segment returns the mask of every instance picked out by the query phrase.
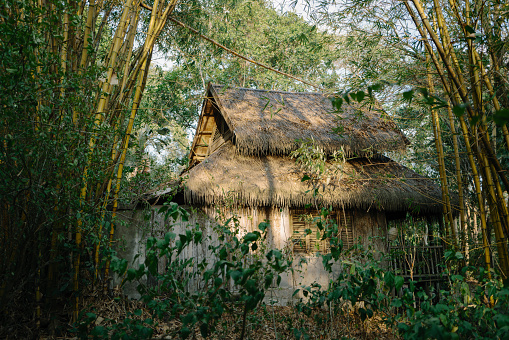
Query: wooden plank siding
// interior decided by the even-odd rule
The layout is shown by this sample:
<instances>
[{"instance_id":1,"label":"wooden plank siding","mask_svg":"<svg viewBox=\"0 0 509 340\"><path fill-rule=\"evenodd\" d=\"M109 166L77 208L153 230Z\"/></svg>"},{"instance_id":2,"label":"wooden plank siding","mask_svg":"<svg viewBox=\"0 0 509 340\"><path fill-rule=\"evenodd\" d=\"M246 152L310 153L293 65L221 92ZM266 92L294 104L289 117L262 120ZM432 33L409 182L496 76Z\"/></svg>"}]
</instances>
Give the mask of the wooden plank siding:
<instances>
[{"instance_id":1,"label":"wooden plank siding","mask_svg":"<svg viewBox=\"0 0 509 340\"><path fill-rule=\"evenodd\" d=\"M202 161L206 157L208 156L209 144L210 146L212 140L212 136L216 128L215 115L216 108L214 107L213 103L210 99L206 99L202 109L202 114L198 122L197 131L191 147L189 158L190 162L190 167Z\"/></svg>"}]
</instances>

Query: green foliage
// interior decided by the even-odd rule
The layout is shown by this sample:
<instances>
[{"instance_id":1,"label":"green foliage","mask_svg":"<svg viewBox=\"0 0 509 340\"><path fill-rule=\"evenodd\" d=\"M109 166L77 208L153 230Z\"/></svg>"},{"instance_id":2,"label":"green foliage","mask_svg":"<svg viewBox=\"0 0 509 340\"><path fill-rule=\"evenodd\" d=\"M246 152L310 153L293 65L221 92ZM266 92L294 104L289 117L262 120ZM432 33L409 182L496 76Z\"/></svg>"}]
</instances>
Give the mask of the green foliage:
<instances>
[{"instance_id":1,"label":"green foliage","mask_svg":"<svg viewBox=\"0 0 509 340\"><path fill-rule=\"evenodd\" d=\"M156 66L149 74L141 107L135 121L135 132L130 143L131 151L128 163L134 167L143 168L143 162L150 161L150 172L151 182L156 184L168 182L168 175L164 176L164 172L176 174L180 172L183 166L187 164L187 155L190 144L188 137L189 132L196 120L201 103L194 98L195 94L191 88L181 86L183 82L189 81L190 73L183 71L179 68L164 72Z\"/></svg>"},{"instance_id":2,"label":"green foliage","mask_svg":"<svg viewBox=\"0 0 509 340\"><path fill-rule=\"evenodd\" d=\"M395 327L404 339L461 339L465 338L494 339L503 339L509 328L509 289L498 280L487 281L483 268L463 267L458 274L444 273L451 280L447 283L443 282L441 291L427 291L419 286L417 282L407 282L404 278L384 269L381 260L374 259L371 251L358 246L354 252L349 253L348 259L343 259L343 269L330 283L329 287L321 287L315 284L300 290L304 297L296 307L298 311L309 316L316 306L325 306L335 313L341 313L345 305L349 308L353 308L363 321L370 318L375 314L382 315L385 323L390 327ZM462 257L462 253L450 251L445 254L445 259L449 267L454 267ZM321 315L322 322L328 322L329 315ZM471 278L473 274L478 274L477 280ZM299 330L299 334L306 333Z\"/></svg>"},{"instance_id":3,"label":"green foliage","mask_svg":"<svg viewBox=\"0 0 509 340\"><path fill-rule=\"evenodd\" d=\"M90 2L60 1L6 0L0 7L0 111L0 282L0 337L4 336L5 326L26 317L34 329L38 323L31 318L46 319L53 317L44 311L71 304L61 301L69 298L74 283L81 288L103 270L110 252L107 246L107 234L114 223L106 209L112 197L110 188L117 184L113 177L119 157L112 157L113 151L118 151L127 123L125 111L130 105L137 72L131 73L131 83L122 88L114 83L108 91L111 96L101 121L96 115L103 81L107 66L105 62L124 3L113 1L100 2L104 6L95 12L91 36L86 37L86 22ZM131 187L152 187L145 176L140 176L137 183L130 182ZM115 76L122 77L118 63L113 65ZM99 243L99 260L95 262L95 248ZM81 269L73 279L72 268ZM134 57L126 63L136 66ZM73 299L82 293L76 289ZM139 42L143 40L143 34L138 34ZM84 41L91 43L85 50ZM122 91L122 104L118 98ZM30 335L18 334L23 338ZM125 55L115 60L125 59Z\"/></svg>"},{"instance_id":4,"label":"green foliage","mask_svg":"<svg viewBox=\"0 0 509 340\"><path fill-rule=\"evenodd\" d=\"M119 12L114 2L111 16L105 23L103 38L91 42L89 66L79 72L75 69L83 51L69 48L67 62L61 63L64 42L62 15L68 13L71 31L78 34L84 30L84 17L78 16L77 3L47 1L41 10L34 1L8 0L0 7L0 273L0 325L13 323L8 309L35 300L34 292L39 288L50 302L54 297L69 298L71 262L80 255L83 271L93 271L93 247L106 239L104 233L113 223L100 205L108 200L103 191L112 173L110 145L125 123L122 119L117 127L95 124L96 99L100 96L97 84L106 69L102 65ZM414 142L410 162L417 164L426 159L421 171L434 174L434 156L427 112L429 105L445 106L444 100L423 90L425 75L422 43L414 38L412 29L394 24L403 18L401 7L381 8L365 2L364 12L349 5L333 19L328 21L330 29L336 29L332 23L348 23L339 39L292 14L279 14L265 1L190 1L177 8L175 15L207 35L249 57L328 88L343 86L350 89L332 100L338 112L343 102L378 100L401 119L399 123ZM197 226L179 235L169 232L162 239L148 238L146 260L138 268L129 268L126 261L113 257L111 269L131 281L139 281L139 291L155 317L143 320L130 316L110 329L100 326L92 327L96 315L84 314L78 334L89 333L94 338L150 337L152 320L158 318L179 318L182 322L181 337L189 336L196 325L205 337L214 332L214 326L235 299L249 312L258 306L270 287L279 283L281 273L290 269L290 263L279 250L267 250L262 243L269 225L261 223L260 230L238 237L228 227L230 220L219 228L222 244L211 247L214 257L198 264L181 256L185 249L205 242L206 238ZM369 250L356 249L348 253L351 257L345 260L341 242L334 238L337 225L324 223L319 226L322 236L331 239L331 252L321 257L327 271L340 261L345 261L344 270L327 288L312 286L301 291L309 297L309 304L298 305L307 313L312 306L334 305L342 301L366 304L357 310L363 319L371 317L374 311L387 312L387 323L397 325L405 338L503 337L508 328L508 289L497 281L482 281L473 291L466 278L473 275L471 267L450 276L450 287L441 292L442 302L432 303L434 296L420 291L411 282L405 288L403 278L382 270L379 260L373 259ZM172 30L165 33L160 49L171 54L173 66L170 72L155 71L150 74L147 87L150 93L137 119L127 171L137 175L124 183L125 191L137 196L166 180L163 167L151 175L143 170L147 149L164 150L167 159L185 165L186 137L197 116L203 88L207 81L241 86L290 90L310 90L306 86L241 61L183 31ZM294 156L309 172L303 180L312 181L328 172L323 156L306 141ZM466 26L476 44L489 47L494 40L500 48L494 57L502 60L507 46L506 37L484 28ZM494 82L503 108L487 115L487 121L500 125L508 122L506 86L495 71ZM172 218L182 217L183 212L178 206L168 205L161 212ZM91 164L84 182L91 183L86 197L80 201L84 167ZM76 232L79 219L83 244L79 248L67 236ZM189 292L186 285L192 280L203 280L204 288L196 292ZM88 159L88 137L93 134L98 136L98 145ZM509 156L505 150L496 150L503 166L509 165ZM499 128L492 124L496 145L503 145ZM462 254L455 251L446 254L446 260L454 263ZM453 107L456 117L463 117L467 105ZM149 276L161 283L155 288L143 282ZM304 329L295 327L295 337L305 337ZM446 154L451 148L450 136L445 137ZM402 292L396 299L389 296L392 289ZM165 260L166 272L159 273L159 264ZM443 131L449 131L447 120L441 120ZM380 14L389 16L390 20L379 22ZM457 47L465 47L464 39L457 39ZM459 58L463 66L468 66L467 58ZM421 309L413 308L418 297ZM104 255L110 255L110 250L100 248ZM197 265L201 271L187 271ZM485 94L483 99L487 103L492 99ZM482 60L490 70L490 60ZM170 169L178 173L179 166Z\"/></svg>"},{"instance_id":5,"label":"green foliage","mask_svg":"<svg viewBox=\"0 0 509 340\"><path fill-rule=\"evenodd\" d=\"M122 322L115 323L114 320L102 320L106 323L113 323L112 327L108 327L100 325L95 326L95 323L98 318L96 314L90 312L81 314L79 321L71 331L77 335L79 339L109 339L113 340L128 339L151 339L154 331L152 327L154 324L153 320L149 318L141 320L142 310L138 309L132 313L128 313Z\"/></svg>"},{"instance_id":6,"label":"green foliage","mask_svg":"<svg viewBox=\"0 0 509 340\"><path fill-rule=\"evenodd\" d=\"M337 75L329 72L337 59L334 49L336 43L334 37L309 24L295 14L289 13L280 14L274 10L269 2L258 0L256 1L216 1L196 6L194 15L190 16L188 12L176 14L185 22L207 36L243 55L284 72L303 77L308 81L330 87L336 83ZM228 55L223 51L208 43L198 40L196 36L189 36L190 32L178 31L168 36L168 46L179 45L179 50L174 53L176 63L187 71L195 74L199 83L204 84L209 81L236 86L288 90L308 90L309 88L283 76L247 63L243 60Z\"/></svg>"},{"instance_id":7,"label":"green foliage","mask_svg":"<svg viewBox=\"0 0 509 340\"><path fill-rule=\"evenodd\" d=\"M1 108L0 131L0 278L2 285L0 296L0 324L8 324L3 320L9 313L5 310L12 307L17 299L35 300L33 293L37 285L48 298L61 294L69 284L67 272L70 266L69 254L77 250L67 239L70 225L76 225L77 212L82 210L84 234L91 234L94 224L101 220L93 198L79 206L79 189L82 185L81 176L86 159L86 145L84 134L98 132L107 141L111 136L108 130L102 128L94 129L90 114L93 110L94 82L103 70L93 65L80 75L69 65L67 70L62 69L59 50L47 45L47 37L51 35L58 46L62 44L63 38L58 15L51 15L50 7L59 13L76 11L73 6L59 1L47 1L48 11L43 12L34 1L8 1L0 6L0 104ZM106 164L112 155L106 150L97 150L92 156L94 164ZM90 171L90 180L104 180L105 169L99 166ZM79 128L72 120L74 111L80 117ZM50 266L54 276L53 282L48 279ZM76 16L71 15L71 20L79 20Z\"/></svg>"},{"instance_id":8,"label":"green foliage","mask_svg":"<svg viewBox=\"0 0 509 340\"><path fill-rule=\"evenodd\" d=\"M408 321L401 317L398 327L399 331L405 339L427 338L438 339L457 339L468 338L485 339L504 338L509 328L509 316L508 312L509 308L508 288L495 281L483 281L472 292L469 283L465 275L452 275L451 280L451 289L440 291L441 300L435 305L424 292L415 290L414 294L422 299L419 310L409 312L407 307ZM465 268L461 271L465 274L471 268Z\"/></svg>"},{"instance_id":9,"label":"green foliage","mask_svg":"<svg viewBox=\"0 0 509 340\"><path fill-rule=\"evenodd\" d=\"M234 307L241 307L245 314L236 316L243 325L264 298L267 290L279 286L281 274L292 270L292 262L279 250L269 249L263 244L269 227L267 223L261 223L258 229L238 237L239 222L234 216L215 228L220 243L211 242L211 236L205 236L199 226L189 226L176 234L171 227L162 238L149 237L146 242L145 260L137 266L130 268L125 260L113 257L111 268L127 282L136 282L141 298L151 315L127 318L110 326L95 326L95 313L85 314L77 328L78 334L100 338L123 333L130 338L148 338L152 324L178 319L182 323L178 333L181 338L188 338L198 331L206 338L218 334L220 321L225 314L235 315ZM313 219L323 238L330 241L330 252L319 255L324 269L332 278L327 287L315 283L297 290L293 296L301 295L300 301L294 305L295 311L314 318L318 324L326 325L334 319L334 315L353 309L363 321L378 315L389 326L406 339L504 338L509 326L509 290L497 279L490 281L482 268L462 267L463 253L449 249L444 255L444 280L439 291L424 289L419 282L410 281L386 269L390 257L376 256L371 249L358 245L345 250L341 241L337 236L338 226L329 216L330 210L322 208L320 217ZM187 212L174 202L163 206L159 211L168 220L187 220ZM185 255L194 246L207 246L212 255L199 262ZM299 339L310 338L306 324L302 322L293 326L294 336ZM196 288L190 288L191 282L203 282ZM149 285L149 277L155 281ZM322 312L325 306L329 312Z\"/></svg>"},{"instance_id":10,"label":"green foliage","mask_svg":"<svg viewBox=\"0 0 509 340\"><path fill-rule=\"evenodd\" d=\"M304 172L304 175L301 180L302 182L307 181L312 186L310 190L316 196L320 194L320 184L323 179L334 176L341 173L343 164L346 160L343 150L337 150L331 155L326 155L323 150L316 146L313 140L304 140L306 141L297 140L296 142L300 144L298 148L290 154L290 158L295 158L296 163L299 165Z\"/></svg>"},{"instance_id":11,"label":"green foliage","mask_svg":"<svg viewBox=\"0 0 509 340\"><path fill-rule=\"evenodd\" d=\"M150 73L142 107L145 107L136 123L139 134L137 138L141 153L144 145L151 146L149 155L164 155L167 168L185 164L189 143L185 140L190 129L194 129L203 99L203 92L208 82L240 87L286 90L291 91L317 91L308 86L276 73L257 66L229 54L212 44L203 40L186 29L179 28L162 33L158 48L163 51L170 64L168 70L157 69ZM245 56L279 70L302 78L310 82L329 88L336 88L338 76L333 65L337 61L335 37L319 30L295 14L287 13L282 14L273 9L271 4L263 0L247 1L228 0L207 2L189 1L188 6L177 7L174 16L207 36ZM163 128L170 129L169 133L164 136L153 132L147 139L140 136L149 130L155 132Z\"/></svg>"},{"instance_id":12,"label":"green foliage","mask_svg":"<svg viewBox=\"0 0 509 340\"><path fill-rule=\"evenodd\" d=\"M226 311L231 311L232 305L241 305L244 310L243 324L246 320L245 315L254 310L264 298L267 289L278 286L281 280L280 274L291 268L291 261L285 258L279 250L273 249L261 253L265 247L261 245L269 227L267 223L261 223L258 231L249 232L240 238L231 229L231 223L239 223L234 219L229 219L222 225L217 226L214 233L218 236L219 243L215 245L211 242L211 236L204 237L199 227L192 227L177 235L170 228L163 238L149 237L146 241L145 260L136 268L128 268L125 260L113 257L111 268L120 276L124 278L124 282L138 282L137 290L142 295L141 299L152 314L154 320L180 319L182 323L179 333L182 338L190 337L197 326L204 338L214 333L218 322ZM165 215L166 221L181 219L186 220L187 212L174 203L161 207L158 212ZM125 320L119 324L113 325L110 330L124 329L131 336L144 338L142 332L147 332L141 323L127 325ZM195 259L184 256L188 249L199 246L207 245L211 255L196 264ZM84 327L83 332L100 332L96 328ZM147 277L156 281L157 285L148 285ZM191 282L200 282L199 287L190 288ZM160 265L164 265L164 270L160 271Z\"/></svg>"}]
</instances>

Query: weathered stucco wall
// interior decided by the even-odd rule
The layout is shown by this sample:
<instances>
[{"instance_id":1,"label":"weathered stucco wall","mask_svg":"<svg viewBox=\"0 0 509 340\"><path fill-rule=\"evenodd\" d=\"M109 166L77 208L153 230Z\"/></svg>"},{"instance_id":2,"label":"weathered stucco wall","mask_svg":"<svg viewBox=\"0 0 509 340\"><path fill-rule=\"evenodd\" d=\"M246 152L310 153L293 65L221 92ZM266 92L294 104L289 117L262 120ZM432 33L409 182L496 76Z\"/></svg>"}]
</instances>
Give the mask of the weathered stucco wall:
<instances>
[{"instance_id":1,"label":"weathered stucco wall","mask_svg":"<svg viewBox=\"0 0 509 340\"><path fill-rule=\"evenodd\" d=\"M187 247L182 254L180 258L193 259L193 270L198 270L196 265L204 259L213 260L209 247L219 245L218 235L214 228L218 223L222 224L233 214L208 207L198 209L189 207L185 207L190 213L189 220L185 222L180 219L176 221L165 221L163 215L156 212L161 206L154 206L151 211L136 210L130 211L122 211L120 217L125 223L117 228L116 235L120 240L117 247L120 256L136 267L145 260L143 255L134 260L137 253L145 254L144 243L149 236L164 237L165 233L170 230L176 234L185 234L185 230L189 228L198 228L202 231L204 242ZM325 287L341 269L341 263L335 265L333 273L329 273L324 270L321 258L310 254L293 254L292 247L292 229L291 214L289 208L263 208L241 208L234 211L239 227L238 236L242 237L245 233L257 230L260 222L268 221L270 225L266 239L265 247L279 249L288 256L293 256L293 271L289 271L283 275L280 286L268 294L267 298L278 304L284 305L291 303L292 299L300 296L292 297L294 290L303 286L308 286L315 282ZM385 250L386 242L386 223L384 213L375 211L367 212L356 210L353 214L353 229L355 239L360 241L365 247L371 246L375 254ZM134 298L139 296L136 291L135 285L123 287L125 293ZM202 288L200 281L191 281L186 288L193 290ZM165 270L165 263L159 263L159 271ZM114 283L119 284L118 278ZM230 225L235 228L232 221Z\"/></svg>"}]
</instances>

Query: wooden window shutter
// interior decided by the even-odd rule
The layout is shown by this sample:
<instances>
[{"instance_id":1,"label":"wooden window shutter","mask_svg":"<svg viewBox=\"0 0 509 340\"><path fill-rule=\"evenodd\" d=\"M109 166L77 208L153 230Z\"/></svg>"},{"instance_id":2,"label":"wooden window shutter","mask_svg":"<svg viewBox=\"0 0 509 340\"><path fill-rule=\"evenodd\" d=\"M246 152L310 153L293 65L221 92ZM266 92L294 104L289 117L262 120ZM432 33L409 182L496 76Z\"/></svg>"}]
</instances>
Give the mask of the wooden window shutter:
<instances>
[{"instance_id":1,"label":"wooden window shutter","mask_svg":"<svg viewBox=\"0 0 509 340\"><path fill-rule=\"evenodd\" d=\"M293 253L307 254L305 253L313 254L317 252L328 253L328 240L321 240L324 231L319 229L316 225L317 219L320 215L316 212L311 212L304 210L294 210L291 212L292 232Z\"/></svg>"},{"instance_id":2,"label":"wooden window shutter","mask_svg":"<svg viewBox=\"0 0 509 340\"><path fill-rule=\"evenodd\" d=\"M347 210L343 211L339 211L337 214L338 230L338 238L343 241L343 249L347 249L353 246L355 241L353 226L352 219L353 221L352 212Z\"/></svg>"}]
</instances>

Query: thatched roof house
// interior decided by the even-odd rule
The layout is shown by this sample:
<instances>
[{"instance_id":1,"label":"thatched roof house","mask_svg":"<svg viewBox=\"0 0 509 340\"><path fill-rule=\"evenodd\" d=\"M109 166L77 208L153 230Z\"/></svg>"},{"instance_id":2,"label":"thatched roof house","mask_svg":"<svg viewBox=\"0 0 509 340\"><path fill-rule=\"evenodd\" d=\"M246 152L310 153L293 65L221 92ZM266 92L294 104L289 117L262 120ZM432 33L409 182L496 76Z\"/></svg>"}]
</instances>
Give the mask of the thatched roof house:
<instances>
[{"instance_id":1,"label":"thatched roof house","mask_svg":"<svg viewBox=\"0 0 509 340\"><path fill-rule=\"evenodd\" d=\"M405 216L407 212L422 215L440 215L442 210L440 187L430 180L381 155L386 151L404 150L408 143L407 139L391 120L374 110L344 105L341 113L335 113L330 99L319 93L298 93L235 88L209 84L190 155L190 168L185 174L184 198L187 204L203 206L216 205L233 198L237 204L253 207L304 207L310 204L345 209L377 210L385 212L388 218ZM308 141L329 156L340 150L347 160L343 162L327 162L321 176L314 176L289 155L299 147L299 141ZM306 176L313 180L301 181Z\"/></svg>"},{"instance_id":2,"label":"thatched roof house","mask_svg":"<svg viewBox=\"0 0 509 340\"><path fill-rule=\"evenodd\" d=\"M440 186L382 155L385 151L403 151L409 142L391 120L375 109L344 105L341 112L335 112L330 99L320 93L297 93L228 87L209 84L190 154L190 166L182 175L182 185L173 200L189 206L189 219L170 222L175 233L184 234L191 228L200 228L208 243L194 245L181 256L196 263L211 256L209 245L218 245L224 239L217 235L217 223L226 223L223 218L235 214L240 233L256 230L259 223L269 220L270 225L265 240L273 247L284 250L286 254L307 259L293 262L298 269L283 277L277 296L281 303L291 300L296 286L316 282L326 286L333 274L324 271L321 259L315 253L329 252L330 242L322 237L316 223L318 208L327 207L338 228L336 231L345 248L359 242L370 246L374 252L387 251L387 220L405 218L408 213L423 216L440 217L442 210ZM165 229L168 223L162 214L152 213L150 219L152 234ZM134 211L129 219L129 225L142 225L148 216L140 211ZM155 206L161 204L166 193L175 193L173 189L157 193L152 202ZM143 238L141 228L131 228L137 235L126 238L138 240ZM304 147L318 152L311 153L312 160L306 163ZM301 163L290 155L297 149L300 153ZM197 281L194 285L199 288L201 283Z\"/></svg>"}]
</instances>

